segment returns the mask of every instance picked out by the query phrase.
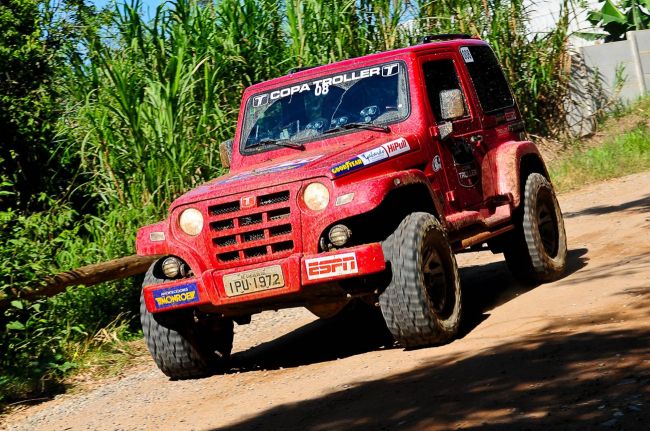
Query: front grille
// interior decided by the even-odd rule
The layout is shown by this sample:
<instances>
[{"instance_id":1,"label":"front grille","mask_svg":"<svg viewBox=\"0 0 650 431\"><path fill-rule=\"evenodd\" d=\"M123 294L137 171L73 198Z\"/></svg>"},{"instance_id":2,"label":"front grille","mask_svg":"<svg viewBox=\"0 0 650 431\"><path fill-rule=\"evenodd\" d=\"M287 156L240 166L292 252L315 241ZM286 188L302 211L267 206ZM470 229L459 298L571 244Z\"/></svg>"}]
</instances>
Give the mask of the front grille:
<instances>
[{"instance_id":1,"label":"front grille","mask_svg":"<svg viewBox=\"0 0 650 431\"><path fill-rule=\"evenodd\" d=\"M249 242L264 239L265 235L264 230L259 230L261 231L256 231L242 234L241 236L243 242Z\"/></svg>"},{"instance_id":2,"label":"front grille","mask_svg":"<svg viewBox=\"0 0 650 431\"><path fill-rule=\"evenodd\" d=\"M254 215L242 217L239 218L239 226L243 227L246 226L262 223L263 219L263 215L261 214L254 214Z\"/></svg>"},{"instance_id":3,"label":"front grille","mask_svg":"<svg viewBox=\"0 0 650 431\"><path fill-rule=\"evenodd\" d=\"M231 218L230 219L221 221L217 222L213 222L210 227L214 230L218 231L235 228L234 227L234 222Z\"/></svg>"},{"instance_id":4,"label":"front grille","mask_svg":"<svg viewBox=\"0 0 650 431\"><path fill-rule=\"evenodd\" d=\"M236 236L231 236L217 238L212 239L216 245L220 247L225 247L233 245L237 244L236 243Z\"/></svg>"},{"instance_id":5,"label":"front grille","mask_svg":"<svg viewBox=\"0 0 650 431\"><path fill-rule=\"evenodd\" d=\"M220 256L220 260L223 262L230 262L239 260L240 257L238 252L230 252L228 253L222 253Z\"/></svg>"},{"instance_id":6,"label":"front grille","mask_svg":"<svg viewBox=\"0 0 650 431\"><path fill-rule=\"evenodd\" d=\"M239 211L240 207L240 202L236 201L218 205L210 206L208 210L209 210L210 215L216 216L225 214L233 212Z\"/></svg>"},{"instance_id":7,"label":"front grille","mask_svg":"<svg viewBox=\"0 0 650 431\"><path fill-rule=\"evenodd\" d=\"M290 233L291 233L291 225L283 225L279 226L273 227L269 229L269 235L272 237L286 235Z\"/></svg>"},{"instance_id":8,"label":"front grille","mask_svg":"<svg viewBox=\"0 0 650 431\"><path fill-rule=\"evenodd\" d=\"M241 209L240 199L208 206L210 233L210 242L215 251L215 256L218 264L225 264L237 261L244 263L248 260L259 260L285 257L295 251L294 232L291 220L290 190L286 190L257 196L255 200L257 206L247 209Z\"/></svg>"},{"instance_id":9,"label":"front grille","mask_svg":"<svg viewBox=\"0 0 650 431\"><path fill-rule=\"evenodd\" d=\"M293 241L285 241L287 242L282 242L272 245L272 248L274 253L278 253L286 251L290 251L293 250L294 246Z\"/></svg>"},{"instance_id":10,"label":"front grille","mask_svg":"<svg viewBox=\"0 0 650 431\"><path fill-rule=\"evenodd\" d=\"M289 200L290 195L289 191L282 191L284 192L275 193L260 197L259 202L260 206L272 205L277 203L286 202Z\"/></svg>"},{"instance_id":11,"label":"front grille","mask_svg":"<svg viewBox=\"0 0 650 431\"><path fill-rule=\"evenodd\" d=\"M275 221L279 220L283 218L287 218L290 216L290 212L289 208L285 208L281 209L272 211L269 211L268 216L269 220L274 221Z\"/></svg>"}]
</instances>

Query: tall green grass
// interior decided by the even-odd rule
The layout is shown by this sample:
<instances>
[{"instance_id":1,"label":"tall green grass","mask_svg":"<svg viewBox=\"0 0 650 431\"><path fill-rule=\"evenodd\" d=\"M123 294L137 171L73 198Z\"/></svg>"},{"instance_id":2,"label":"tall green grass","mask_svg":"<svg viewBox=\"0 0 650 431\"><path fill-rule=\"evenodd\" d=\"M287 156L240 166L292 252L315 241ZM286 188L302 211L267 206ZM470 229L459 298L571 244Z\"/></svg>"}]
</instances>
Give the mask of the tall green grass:
<instances>
[{"instance_id":1,"label":"tall green grass","mask_svg":"<svg viewBox=\"0 0 650 431\"><path fill-rule=\"evenodd\" d=\"M622 176L650 169L650 130L645 123L605 143L601 146L575 152L568 157L555 162L551 167L551 176L556 187L560 191L565 191L577 188L586 184Z\"/></svg>"},{"instance_id":2,"label":"tall green grass","mask_svg":"<svg viewBox=\"0 0 650 431\"><path fill-rule=\"evenodd\" d=\"M431 33L465 32L483 37L491 43L501 60L512 84L529 127L533 132L544 134L561 130L564 122L563 107L568 88L567 47L568 8L566 3L557 29L543 36L533 35L527 27L528 11L521 0L414 2L399 0L286 0L222 0L214 3L191 0L177 0L160 5L151 22L145 22L140 15L141 2L136 0L131 4L117 4L111 25L88 40L89 54L78 61L68 85L70 97L69 113L62 124L66 134L72 132L71 150L80 155L83 170L91 178L83 190L111 206L138 206L152 204L161 211L180 193L222 172L216 152L219 142L232 136L241 93L248 85L281 75L293 67L315 65L408 45Z\"/></svg>"}]
</instances>

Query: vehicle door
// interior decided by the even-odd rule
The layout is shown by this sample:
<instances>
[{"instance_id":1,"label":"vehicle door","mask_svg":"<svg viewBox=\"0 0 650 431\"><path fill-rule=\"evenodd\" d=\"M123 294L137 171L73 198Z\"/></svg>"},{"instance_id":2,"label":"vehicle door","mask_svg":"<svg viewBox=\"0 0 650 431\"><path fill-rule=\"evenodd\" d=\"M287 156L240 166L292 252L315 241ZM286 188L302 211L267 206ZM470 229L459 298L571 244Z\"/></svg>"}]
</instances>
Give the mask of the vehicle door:
<instances>
[{"instance_id":1,"label":"vehicle door","mask_svg":"<svg viewBox=\"0 0 650 431\"><path fill-rule=\"evenodd\" d=\"M426 96L431 126L437 125L437 136L432 136L433 154L430 168L426 170L433 182L438 182L445 192L445 199L452 212L469 209L477 209L483 201L481 182L481 152L477 150L474 141L481 136L481 124L467 87L459 72L460 57L457 52L445 52L420 57L420 65L422 76L426 89ZM453 97L456 103L456 111L450 112L450 101Z\"/></svg>"}]
</instances>

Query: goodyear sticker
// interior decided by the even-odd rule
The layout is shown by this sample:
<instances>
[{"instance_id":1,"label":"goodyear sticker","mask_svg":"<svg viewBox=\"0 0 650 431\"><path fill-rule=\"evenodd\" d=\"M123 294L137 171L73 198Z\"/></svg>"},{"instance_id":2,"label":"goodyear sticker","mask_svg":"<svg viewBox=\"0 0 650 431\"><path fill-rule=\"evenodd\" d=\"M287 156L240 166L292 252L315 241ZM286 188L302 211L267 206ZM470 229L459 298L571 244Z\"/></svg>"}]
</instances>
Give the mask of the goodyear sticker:
<instances>
[{"instance_id":1,"label":"goodyear sticker","mask_svg":"<svg viewBox=\"0 0 650 431\"><path fill-rule=\"evenodd\" d=\"M183 305L199 302L198 288L196 283L190 283L188 284L162 289L152 291L156 309L159 310L174 306Z\"/></svg>"},{"instance_id":2,"label":"goodyear sticker","mask_svg":"<svg viewBox=\"0 0 650 431\"><path fill-rule=\"evenodd\" d=\"M385 159L410 151L410 147L408 141L404 138L400 138L389 142L360 154L351 159L336 165L331 168L331 172L337 177L355 170L361 167L371 165Z\"/></svg>"},{"instance_id":3,"label":"goodyear sticker","mask_svg":"<svg viewBox=\"0 0 650 431\"><path fill-rule=\"evenodd\" d=\"M364 166L362 159L357 156L351 159L337 165L331 168L331 172L336 176L339 176L355 170L363 166Z\"/></svg>"}]
</instances>

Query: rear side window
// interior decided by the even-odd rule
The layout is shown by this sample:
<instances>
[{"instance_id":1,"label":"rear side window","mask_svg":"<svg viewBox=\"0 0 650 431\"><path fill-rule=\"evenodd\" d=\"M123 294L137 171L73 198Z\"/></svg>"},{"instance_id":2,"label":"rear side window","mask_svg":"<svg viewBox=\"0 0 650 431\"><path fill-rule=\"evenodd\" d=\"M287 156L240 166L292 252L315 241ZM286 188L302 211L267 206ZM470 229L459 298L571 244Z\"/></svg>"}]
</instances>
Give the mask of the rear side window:
<instances>
[{"instance_id":1,"label":"rear side window","mask_svg":"<svg viewBox=\"0 0 650 431\"><path fill-rule=\"evenodd\" d=\"M461 48L461 53L464 59L483 111L487 114L513 107L514 105L514 100L506 79L495 55L490 47L486 46L470 46Z\"/></svg>"}]
</instances>

